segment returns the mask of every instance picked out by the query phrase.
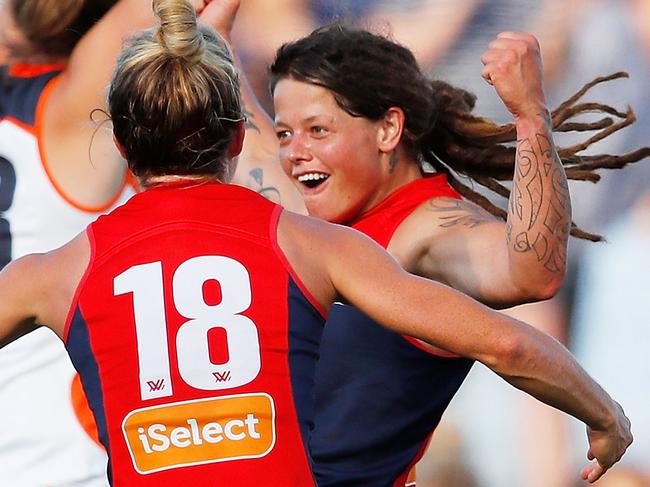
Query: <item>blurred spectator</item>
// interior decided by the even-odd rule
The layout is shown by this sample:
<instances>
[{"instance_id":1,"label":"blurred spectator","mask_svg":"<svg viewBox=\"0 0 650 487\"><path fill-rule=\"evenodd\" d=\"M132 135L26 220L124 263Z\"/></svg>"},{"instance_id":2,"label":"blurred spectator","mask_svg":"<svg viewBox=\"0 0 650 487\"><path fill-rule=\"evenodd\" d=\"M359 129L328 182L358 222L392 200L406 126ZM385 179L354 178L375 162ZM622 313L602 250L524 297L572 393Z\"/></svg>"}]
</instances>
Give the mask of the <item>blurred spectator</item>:
<instances>
[{"instance_id":1,"label":"blurred spectator","mask_svg":"<svg viewBox=\"0 0 650 487\"><path fill-rule=\"evenodd\" d=\"M641 197L633 208L607 228L608 243L588 248L581 263L577 278L573 336L574 351L586 370L622 404L632 423L635 441L628 451L621 465L629 466L650 476L650 384L650 310L648 303L650 292L650 190ZM578 441L574 434L574 443Z\"/></svg>"},{"instance_id":2,"label":"blurred spectator","mask_svg":"<svg viewBox=\"0 0 650 487\"><path fill-rule=\"evenodd\" d=\"M353 24L359 24L382 33L388 33L414 51L421 65L431 64L441 57L463 31L463 28L482 0L403 0L399 2L384 0L256 0L243 2L233 34L233 38L246 69L250 83L263 106L270 112L271 106L267 83L266 70L276 51L283 43L302 37L318 26L326 24L335 19L340 19Z\"/></svg>"}]
</instances>

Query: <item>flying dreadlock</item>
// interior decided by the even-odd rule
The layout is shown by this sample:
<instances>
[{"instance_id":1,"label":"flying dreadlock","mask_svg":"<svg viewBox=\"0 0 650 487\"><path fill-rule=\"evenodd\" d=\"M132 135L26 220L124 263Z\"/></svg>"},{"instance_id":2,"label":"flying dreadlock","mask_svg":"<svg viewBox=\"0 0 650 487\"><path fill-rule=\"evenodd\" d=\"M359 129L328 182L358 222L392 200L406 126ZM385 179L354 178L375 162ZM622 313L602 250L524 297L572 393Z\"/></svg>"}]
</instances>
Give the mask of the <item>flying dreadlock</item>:
<instances>
[{"instance_id":1,"label":"flying dreadlock","mask_svg":"<svg viewBox=\"0 0 650 487\"><path fill-rule=\"evenodd\" d=\"M471 114L476 98L473 94L440 81L431 81L432 87L439 101L440 117L432 134L425 139L432 145L422 148L426 151L422 156L438 171L446 173L451 186L464 197L474 202L496 216L506 220L507 212L460 180L454 173L468 177L493 192L507 199L510 195L510 189L498 182L512 180L516 147L506 144L516 142L516 130L514 124L498 125L489 120ZM580 102L583 96L596 85L613 80L628 77L626 72L618 72L608 76L599 77L589 82L551 113L553 132L575 132L598 131L583 142L557 150L564 167L568 179L598 182L601 176L594 171L601 169L617 169L650 156L650 147L644 147L623 155L578 155L586 148L631 124L636 120L633 110L629 107L623 112L605 104ZM603 237L581 230L572 221L571 236L599 242ZM572 118L588 112L602 114L602 118L592 122L573 122Z\"/></svg>"}]
</instances>

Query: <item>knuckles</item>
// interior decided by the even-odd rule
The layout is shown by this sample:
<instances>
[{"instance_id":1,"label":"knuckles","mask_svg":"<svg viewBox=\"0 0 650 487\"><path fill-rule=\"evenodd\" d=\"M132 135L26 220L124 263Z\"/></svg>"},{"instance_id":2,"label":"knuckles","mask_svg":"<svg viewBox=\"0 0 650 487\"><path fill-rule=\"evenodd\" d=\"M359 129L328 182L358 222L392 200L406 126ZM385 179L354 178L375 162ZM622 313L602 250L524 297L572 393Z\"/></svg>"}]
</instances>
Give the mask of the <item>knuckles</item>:
<instances>
[{"instance_id":1,"label":"knuckles","mask_svg":"<svg viewBox=\"0 0 650 487\"><path fill-rule=\"evenodd\" d=\"M526 58L539 56L540 50L540 46L536 37L530 34L524 33L502 33L488 44L488 49L483 57L493 58L504 57L510 62L518 62Z\"/></svg>"}]
</instances>

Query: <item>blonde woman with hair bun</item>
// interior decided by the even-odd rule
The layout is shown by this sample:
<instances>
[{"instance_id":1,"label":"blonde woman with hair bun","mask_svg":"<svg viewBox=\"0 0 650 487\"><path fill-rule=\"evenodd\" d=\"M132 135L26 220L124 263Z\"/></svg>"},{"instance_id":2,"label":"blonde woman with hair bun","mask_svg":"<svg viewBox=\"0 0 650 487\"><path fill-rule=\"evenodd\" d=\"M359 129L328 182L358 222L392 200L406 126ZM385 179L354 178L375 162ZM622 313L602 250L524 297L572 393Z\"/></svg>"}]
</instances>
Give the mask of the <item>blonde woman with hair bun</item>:
<instances>
[{"instance_id":1,"label":"blonde woman with hair bun","mask_svg":"<svg viewBox=\"0 0 650 487\"><path fill-rule=\"evenodd\" d=\"M448 287L407 274L384 250L357 231L292 213L248 189L229 183L244 141L245 122L237 68L223 37L198 22L187 0L154 0L153 5L162 26L133 35L119 56L107 99L116 144L144 191L87 227L86 231L55 251L23 257L0 271L0 341L7 342L43 324L61 338L80 375L99 429L99 438L109 453L109 479L115 487L210 485L253 487L261 485L306 487L315 485L308 441L313 421L313 382L321 333L326 315L335 301L348 301L391 330L480 361L518 387L608 433L607 437L590 436L591 450L603 471L617 461L632 440L627 419L619 405L584 372L562 345L533 328L490 309ZM218 4L213 1L202 14L216 25Z\"/></svg>"},{"instance_id":2,"label":"blonde woman with hair bun","mask_svg":"<svg viewBox=\"0 0 650 487\"><path fill-rule=\"evenodd\" d=\"M103 118L99 111L91 121L91 111L105 108L106 90L123 37L131 30L153 25L153 16L147 0L4 0L0 5L0 249L0 268L25 254L48 251L65 243L99 215L125 201L132 193L126 166L112 143L112 134L107 124L96 125ZM96 435L79 380L59 340L47 330L41 329L0 350L0 485L19 486L106 485L104 449L89 435Z\"/></svg>"}]
</instances>

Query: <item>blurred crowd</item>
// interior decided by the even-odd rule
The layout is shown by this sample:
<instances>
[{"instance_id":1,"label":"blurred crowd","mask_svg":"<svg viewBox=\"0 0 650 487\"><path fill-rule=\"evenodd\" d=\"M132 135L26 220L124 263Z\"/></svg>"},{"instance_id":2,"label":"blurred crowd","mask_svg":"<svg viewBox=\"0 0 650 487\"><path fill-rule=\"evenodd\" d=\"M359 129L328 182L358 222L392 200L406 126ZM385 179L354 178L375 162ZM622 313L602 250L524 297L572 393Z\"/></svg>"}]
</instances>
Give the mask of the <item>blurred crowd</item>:
<instances>
[{"instance_id":1,"label":"blurred crowd","mask_svg":"<svg viewBox=\"0 0 650 487\"><path fill-rule=\"evenodd\" d=\"M528 31L539 37L544 64L547 102L552 109L591 79L619 71L628 71L630 78L599 85L587 95L623 110L630 104L636 113L636 123L588 149L596 153L623 153L650 143L650 0L253 0L243 3L233 37L256 94L270 112L266 69L279 45L309 33L315 27L335 18L383 33L410 47L432 75L477 94L476 113L506 124L510 116L492 88L481 77L481 55L494 35L503 31ZM571 183L574 221L587 230L605 235L606 243L572 242L569 251L570 268L562 293L551 301L511 309L512 314L547 331L571 348L588 372L622 403L632 422L635 441L624 460L598 484L603 487L650 487L650 310L646 301L650 296L650 163L644 161L623 171L608 171L597 185L589 182ZM586 442L575 421L513 390L478 364L452 403L418 468L418 487L570 487L583 484L574 474L585 461ZM559 146L572 145L572 136L559 134L555 140Z\"/></svg>"}]
</instances>

